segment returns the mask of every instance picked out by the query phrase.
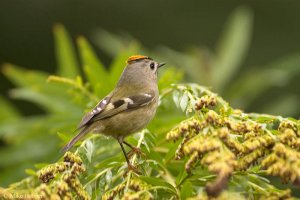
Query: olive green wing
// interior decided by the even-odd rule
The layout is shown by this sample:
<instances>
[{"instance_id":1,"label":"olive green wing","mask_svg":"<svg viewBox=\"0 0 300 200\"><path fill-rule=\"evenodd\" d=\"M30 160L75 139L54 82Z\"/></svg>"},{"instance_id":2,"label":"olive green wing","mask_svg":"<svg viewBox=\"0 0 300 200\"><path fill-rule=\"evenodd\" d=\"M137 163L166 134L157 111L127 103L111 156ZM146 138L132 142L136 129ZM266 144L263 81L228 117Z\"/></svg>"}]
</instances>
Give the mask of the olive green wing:
<instances>
[{"instance_id":1,"label":"olive green wing","mask_svg":"<svg viewBox=\"0 0 300 200\"><path fill-rule=\"evenodd\" d=\"M110 102L101 113L99 113L92 118L91 121L95 121L111 117L121 112L128 111L142 107L147 105L152 102L155 98L155 96L154 92L150 91L148 92L142 93L135 95L118 99Z\"/></svg>"},{"instance_id":2,"label":"olive green wing","mask_svg":"<svg viewBox=\"0 0 300 200\"><path fill-rule=\"evenodd\" d=\"M100 101L92 110L83 117L79 125L78 126L77 130L82 128L89 123L91 119L98 115L102 113L108 105L109 104L112 97L112 94L109 94Z\"/></svg>"}]
</instances>

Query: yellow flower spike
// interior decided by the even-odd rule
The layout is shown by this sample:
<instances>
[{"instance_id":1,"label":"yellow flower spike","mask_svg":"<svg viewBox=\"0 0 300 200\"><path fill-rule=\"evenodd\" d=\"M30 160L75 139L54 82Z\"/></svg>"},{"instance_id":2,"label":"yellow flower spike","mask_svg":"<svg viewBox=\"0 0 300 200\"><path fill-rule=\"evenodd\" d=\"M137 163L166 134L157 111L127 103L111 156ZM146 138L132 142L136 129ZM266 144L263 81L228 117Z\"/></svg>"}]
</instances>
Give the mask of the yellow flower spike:
<instances>
[{"instance_id":1,"label":"yellow flower spike","mask_svg":"<svg viewBox=\"0 0 300 200\"><path fill-rule=\"evenodd\" d=\"M251 138L255 138L255 137L263 135L259 132L251 131L244 134L244 139L247 140Z\"/></svg>"},{"instance_id":2,"label":"yellow flower spike","mask_svg":"<svg viewBox=\"0 0 300 200\"><path fill-rule=\"evenodd\" d=\"M279 131L283 131L284 129L288 128L292 129L296 134L298 130L297 124L296 126L296 123L286 120L285 120L281 122L278 128Z\"/></svg>"},{"instance_id":3,"label":"yellow flower spike","mask_svg":"<svg viewBox=\"0 0 300 200\"><path fill-rule=\"evenodd\" d=\"M218 196L221 191L226 187L228 179L231 175L237 165L234 154L230 153L229 151L221 153L220 151L212 151L214 152L210 152L202 159L201 163L208 166L208 170L213 173L214 173L218 176L217 177L214 182L206 184L206 191L209 196Z\"/></svg>"},{"instance_id":4,"label":"yellow flower spike","mask_svg":"<svg viewBox=\"0 0 300 200\"><path fill-rule=\"evenodd\" d=\"M78 179L79 178L72 176L74 175L66 175L64 179L70 188L72 188L73 192L74 190L76 194L80 199L87 200L91 199L90 198L86 191L84 190L82 185Z\"/></svg>"},{"instance_id":5,"label":"yellow flower spike","mask_svg":"<svg viewBox=\"0 0 300 200\"><path fill-rule=\"evenodd\" d=\"M147 200L149 199L153 199L150 193L145 192L141 193L137 193L140 191L144 191L147 190L150 186L146 183L138 179L134 178L132 178L129 182L128 189L125 194L126 181L120 184L111 190L105 193L102 197L103 200L111 200L116 198L121 199L143 199Z\"/></svg>"},{"instance_id":6,"label":"yellow flower spike","mask_svg":"<svg viewBox=\"0 0 300 200\"><path fill-rule=\"evenodd\" d=\"M190 157L188 161L186 162L185 166L185 170L189 173L190 173L192 168L193 168L196 161L198 160L199 156L198 152L194 152Z\"/></svg>"},{"instance_id":7,"label":"yellow flower spike","mask_svg":"<svg viewBox=\"0 0 300 200\"><path fill-rule=\"evenodd\" d=\"M217 100L215 96L207 95L206 95L202 97L196 101L195 106L195 110L201 110L203 108L210 107L208 106L213 107L217 104Z\"/></svg>"},{"instance_id":8,"label":"yellow flower spike","mask_svg":"<svg viewBox=\"0 0 300 200\"><path fill-rule=\"evenodd\" d=\"M201 123L197 120L193 118L192 118L190 119L189 119L180 123L177 127L173 128L172 130L168 132L166 137L168 141L169 140L177 141L180 137L191 137L190 134L194 135L198 133L199 131L205 127L205 123Z\"/></svg>"},{"instance_id":9,"label":"yellow flower spike","mask_svg":"<svg viewBox=\"0 0 300 200\"><path fill-rule=\"evenodd\" d=\"M279 140L283 143L293 148L300 149L300 138L298 138L296 134L293 130L294 129L287 128L283 130L283 133L278 136Z\"/></svg>"},{"instance_id":10,"label":"yellow flower spike","mask_svg":"<svg viewBox=\"0 0 300 200\"><path fill-rule=\"evenodd\" d=\"M61 198L59 197L60 196L54 193L52 193L49 198L49 199L54 200L61 200Z\"/></svg>"},{"instance_id":11,"label":"yellow flower spike","mask_svg":"<svg viewBox=\"0 0 300 200\"><path fill-rule=\"evenodd\" d=\"M51 192L47 186L47 185L43 183L44 184L42 184L37 188L36 189L36 190L38 193L39 194L43 197L45 198L50 197L48 196L52 193Z\"/></svg>"},{"instance_id":12,"label":"yellow flower spike","mask_svg":"<svg viewBox=\"0 0 300 200\"><path fill-rule=\"evenodd\" d=\"M77 155L76 155L73 153L68 151L68 152L65 153L64 158L64 162L71 163L71 165L74 163L76 163L80 165L82 164L82 162L81 158Z\"/></svg>"},{"instance_id":13,"label":"yellow flower spike","mask_svg":"<svg viewBox=\"0 0 300 200\"><path fill-rule=\"evenodd\" d=\"M241 170L245 170L252 164L260 158L265 155L265 149L258 149L254 151L249 154L248 154L241 158L238 162L238 169Z\"/></svg>"},{"instance_id":14,"label":"yellow flower spike","mask_svg":"<svg viewBox=\"0 0 300 200\"><path fill-rule=\"evenodd\" d=\"M215 111L211 110L209 110L206 114L206 119L207 123L214 125L218 125L218 120L220 117Z\"/></svg>"},{"instance_id":15,"label":"yellow flower spike","mask_svg":"<svg viewBox=\"0 0 300 200\"><path fill-rule=\"evenodd\" d=\"M166 137L168 141L169 140L170 141L171 140L175 142L176 141L180 138L181 135L178 129L176 130L172 130L168 132Z\"/></svg>"},{"instance_id":16,"label":"yellow flower spike","mask_svg":"<svg viewBox=\"0 0 300 200\"><path fill-rule=\"evenodd\" d=\"M230 132L229 131L227 127L223 127L217 130L217 134L220 139L228 139L229 137Z\"/></svg>"},{"instance_id":17,"label":"yellow flower spike","mask_svg":"<svg viewBox=\"0 0 300 200\"><path fill-rule=\"evenodd\" d=\"M118 185L118 186L107 192L102 196L102 200L111 200L115 198L120 192L121 194L121 191L123 191L125 187L125 182L122 182L124 183Z\"/></svg>"},{"instance_id":18,"label":"yellow flower spike","mask_svg":"<svg viewBox=\"0 0 300 200\"><path fill-rule=\"evenodd\" d=\"M59 181L57 184L57 192L60 197L68 196L70 195L65 195L70 192L70 189L67 183L63 181Z\"/></svg>"},{"instance_id":19,"label":"yellow flower spike","mask_svg":"<svg viewBox=\"0 0 300 200\"><path fill-rule=\"evenodd\" d=\"M262 167L266 168L267 170L267 174L269 174L275 176L280 176L284 182L288 182L290 181L296 184L300 184L300 153L283 145L284 144L276 144L273 149L273 153L265 158L262 163Z\"/></svg>"},{"instance_id":20,"label":"yellow flower spike","mask_svg":"<svg viewBox=\"0 0 300 200\"><path fill-rule=\"evenodd\" d=\"M196 151L200 154L220 148L220 143L218 140L211 138L206 138L202 136L200 137L194 138L184 145L184 146L183 150L185 155L188 155Z\"/></svg>"},{"instance_id":21,"label":"yellow flower spike","mask_svg":"<svg viewBox=\"0 0 300 200\"><path fill-rule=\"evenodd\" d=\"M266 147L266 148L273 145L275 142L273 138L271 136L267 135L261 135L263 136L254 137L247 140L243 143L244 149L245 147L246 152L250 152L262 147Z\"/></svg>"}]
</instances>

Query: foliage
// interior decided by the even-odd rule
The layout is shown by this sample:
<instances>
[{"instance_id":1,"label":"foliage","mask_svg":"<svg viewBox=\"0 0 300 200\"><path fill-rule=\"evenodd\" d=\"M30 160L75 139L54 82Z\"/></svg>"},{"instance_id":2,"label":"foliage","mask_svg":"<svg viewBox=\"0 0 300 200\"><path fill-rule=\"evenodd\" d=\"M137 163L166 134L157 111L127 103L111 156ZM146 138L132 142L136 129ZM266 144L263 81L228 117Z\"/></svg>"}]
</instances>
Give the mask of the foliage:
<instances>
[{"instance_id":1,"label":"foliage","mask_svg":"<svg viewBox=\"0 0 300 200\"><path fill-rule=\"evenodd\" d=\"M97 37L101 42L101 47L114 58L110 66L106 66L99 60L88 41L82 36L78 37L75 46L62 25L55 25L54 30L58 68L55 76L44 72L28 70L8 63L3 66L3 73L18 87L9 94L15 98L32 102L39 106L45 111L44 115L24 117L6 99L0 98L0 138L6 146L0 149L1 160L0 165L1 184L6 185L21 177L26 177L22 173L25 169L28 177L0 191L1 198L11 195L25 196L30 194L32 198L41 198L35 194L42 194L47 198L58 198L62 196L66 198L80 197L84 199L111 199L115 197L127 199L188 199L207 199L217 195L219 199L233 198L238 199L247 198L254 199L267 197L280 198L291 198L291 189L281 190L268 180L268 175L279 176L286 182L299 184L299 121L293 119L260 114L246 113L232 108L221 97L207 89L196 84L179 84L185 74L195 82L200 79L224 92L228 85L230 91L236 91L236 99L243 98L253 82L260 86L264 85L262 92L280 80L287 79L298 73L295 67L299 62L298 55L287 59L274 67L275 71L281 70L279 66L283 65L289 67L284 77L279 73L272 74L273 68L259 72L259 82L256 76L244 75L234 82L230 81L238 69L247 50L251 27L251 12L242 9L237 11L228 24L228 33L224 35L225 40L215 55L204 61L198 58L204 58L203 49L198 49L188 53L179 53L165 48L152 53L140 46L138 42L132 39L124 41L113 35L103 32ZM69 152L58 160L58 149L72 137L69 130L74 130L84 111L88 111L105 95L113 88L123 69L127 57L138 52L145 54L163 61L168 61L169 66L160 72L159 86L161 95L161 102L155 118L147 129L127 138L128 142L142 149L146 157L132 155L131 162L139 167L143 175L127 172L127 165L116 141L100 135L92 135L77 146L74 154ZM221 63L224 68L233 67L228 72L217 75L216 69ZM265 84L267 74L277 78ZM234 38L229 38L232 34L239 38L239 42L234 44ZM248 34L235 28L242 25ZM195 69L200 70L196 77L191 72ZM116 50L112 50L108 44L115 44ZM240 52L238 58L233 56L236 50ZM211 73L221 77L210 79ZM235 84L243 87L233 89ZM32 163L39 163L33 169ZM172 67L172 63L180 68ZM192 68L182 68L187 65Z\"/></svg>"},{"instance_id":2,"label":"foliage","mask_svg":"<svg viewBox=\"0 0 300 200\"><path fill-rule=\"evenodd\" d=\"M2 71L6 76L17 87L9 92L10 96L16 99L32 102L44 110L45 114L24 117L12 104L1 97L0 130L0 138L3 146L0 150L1 159L0 166L1 185L7 185L13 181L17 180L21 177L25 177L24 170L32 167L33 163L39 163L55 161L59 156L57 150L71 138L71 132L76 126L83 114L83 111L87 111L91 108L105 95L114 87L124 67L126 59L131 55L135 54L140 50L140 46L135 42L130 43L116 55L110 66L104 66L97 57L91 46L85 38L81 36L77 38L77 47L74 46L64 27L58 24L54 28L54 34L58 64L57 75L53 76L45 72L30 70L11 64L6 64L2 66ZM182 73L169 66L169 70L163 70L159 84L161 88L165 86L182 79ZM78 62L84 71L83 77L79 74L80 70ZM76 47L79 49L79 58L80 62L77 60Z\"/></svg>"},{"instance_id":3,"label":"foliage","mask_svg":"<svg viewBox=\"0 0 300 200\"><path fill-rule=\"evenodd\" d=\"M299 167L300 129L300 121L290 118L285 118L262 114L247 113L231 108L228 103L219 96L206 88L195 84L175 84L173 87L163 93L161 108L165 106L164 100L172 98L179 108L190 116L179 123L165 135L145 130L130 138L130 142L135 144L145 153L145 157L140 157L135 154L129 160L141 170L142 176L126 170L127 166L118 145L109 139L99 135L92 136L87 139L79 146L74 154L67 152L64 157L63 161L45 166L37 172L31 171L32 175L29 179L12 185L7 189L1 191L2 196L17 193L34 195L39 194L45 199L62 198L71 199L75 197L82 199L177 199L184 199L188 198L205 199L215 197L219 199L233 198L240 199L258 199L262 198L285 199L292 199L291 189L281 190L272 185L265 175L280 176L285 183L291 182L299 187L300 179ZM42 184L38 182L37 178L41 180Z\"/></svg>"}]
</instances>

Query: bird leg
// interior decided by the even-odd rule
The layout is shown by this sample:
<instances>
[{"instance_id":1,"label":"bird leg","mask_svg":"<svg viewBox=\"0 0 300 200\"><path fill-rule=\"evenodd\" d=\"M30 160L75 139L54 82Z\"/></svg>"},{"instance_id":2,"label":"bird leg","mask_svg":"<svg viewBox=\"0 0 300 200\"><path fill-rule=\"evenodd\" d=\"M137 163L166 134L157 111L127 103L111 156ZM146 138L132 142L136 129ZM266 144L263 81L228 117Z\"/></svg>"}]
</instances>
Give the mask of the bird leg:
<instances>
[{"instance_id":1,"label":"bird leg","mask_svg":"<svg viewBox=\"0 0 300 200\"><path fill-rule=\"evenodd\" d=\"M118 137L118 141L121 147L123 153L125 157L128 167L128 171L132 170L133 171L138 174L141 174L137 168L131 164L129 160L126 152L123 145L124 142L123 137Z\"/></svg>"},{"instance_id":2,"label":"bird leg","mask_svg":"<svg viewBox=\"0 0 300 200\"><path fill-rule=\"evenodd\" d=\"M123 141L124 144L131 148L131 150L132 151L128 152L127 156L130 158L135 154L145 157L146 157L145 153L142 152L140 148L132 146L132 145L125 141Z\"/></svg>"}]
</instances>

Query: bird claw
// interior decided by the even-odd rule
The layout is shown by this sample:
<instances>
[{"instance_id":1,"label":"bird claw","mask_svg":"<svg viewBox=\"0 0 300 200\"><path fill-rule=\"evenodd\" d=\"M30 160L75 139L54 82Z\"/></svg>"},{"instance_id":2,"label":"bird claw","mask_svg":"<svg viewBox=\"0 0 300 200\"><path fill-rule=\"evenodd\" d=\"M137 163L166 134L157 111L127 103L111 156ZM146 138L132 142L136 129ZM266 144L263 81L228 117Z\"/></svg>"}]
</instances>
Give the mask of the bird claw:
<instances>
[{"instance_id":1,"label":"bird claw","mask_svg":"<svg viewBox=\"0 0 300 200\"><path fill-rule=\"evenodd\" d=\"M139 156L141 156L145 158L146 158L146 154L142 152L140 148L136 147L133 147L131 151L129 151L127 155L129 159L132 158L133 155L136 154Z\"/></svg>"},{"instance_id":2,"label":"bird claw","mask_svg":"<svg viewBox=\"0 0 300 200\"><path fill-rule=\"evenodd\" d=\"M141 175L141 173L136 166L131 165L133 164L128 163L128 167L123 176L124 177L126 177L130 171L131 171L139 175Z\"/></svg>"}]
</instances>

